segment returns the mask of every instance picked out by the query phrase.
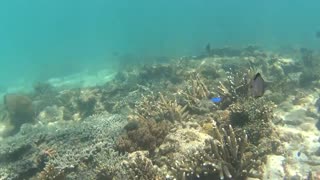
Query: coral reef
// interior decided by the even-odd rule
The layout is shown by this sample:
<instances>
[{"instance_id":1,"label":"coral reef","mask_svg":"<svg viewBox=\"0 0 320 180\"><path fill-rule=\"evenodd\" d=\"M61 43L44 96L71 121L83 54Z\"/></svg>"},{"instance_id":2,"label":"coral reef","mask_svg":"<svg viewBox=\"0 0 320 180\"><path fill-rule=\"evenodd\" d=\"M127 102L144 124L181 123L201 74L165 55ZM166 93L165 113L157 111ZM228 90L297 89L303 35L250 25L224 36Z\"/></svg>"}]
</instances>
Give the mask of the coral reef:
<instances>
[{"instance_id":1,"label":"coral reef","mask_svg":"<svg viewBox=\"0 0 320 180\"><path fill-rule=\"evenodd\" d=\"M209 88L204 81L206 80L203 78L198 74L195 73L190 75L190 78L187 82L186 88L182 91L181 92L181 96L179 100L182 104L186 104L185 106L189 112L195 114L199 114L208 113L210 109L214 107L214 104L211 103L207 100L214 96L214 92L210 92Z\"/></svg>"},{"instance_id":2,"label":"coral reef","mask_svg":"<svg viewBox=\"0 0 320 180\"><path fill-rule=\"evenodd\" d=\"M149 153L146 151L135 151L137 152L130 153L128 156L128 160L123 161L122 164L124 172L119 172L121 177L121 179L125 179L144 180L159 180L164 179L164 176L160 173L158 168L154 166L152 162L148 157Z\"/></svg>"},{"instance_id":3,"label":"coral reef","mask_svg":"<svg viewBox=\"0 0 320 180\"><path fill-rule=\"evenodd\" d=\"M147 150L151 152L153 152L162 142L165 137L168 133L170 129L171 123L170 123L166 121L157 122L153 120L144 120L137 122L139 127L132 129L128 129L126 133L121 136L117 141L117 149L122 152L133 152L139 150Z\"/></svg>"},{"instance_id":4,"label":"coral reef","mask_svg":"<svg viewBox=\"0 0 320 180\"><path fill-rule=\"evenodd\" d=\"M152 92L151 91L150 95L144 96L142 97L142 101L137 104L135 109L133 113L128 117L131 119L139 119L144 121L153 120L157 121L162 121L167 120L173 122L179 122L186 121L190 118L188 113L186 110L186 106L182 106L177 103L177 100L170 100L170 98L166 97L164 97L160 91L158 96L157 96Z\"/></svg>"},{"instance_id":5,"label":"coral reef","mask_svg":"<svg viewBox=\"0 0 320 180\"><path fill-rule=\"evenodd\" d=\"M94 167L107 165L111 168L118 165L114 164L126 156L112 151L115 145L114 137L118 137L126 123L126 119L118 115L111 115L104 113L102 114L88 117L83 122L62 122L58 123L54 126L41 126L33 127L27 124L22 126L20 132L16 135L3 140L0 150L0 165L7 173L8 179L16 179L40 177L44 179L55 179L52 177L64 177L72 179L78 179L75 177L80 177L82 173L95 177L98 172L94 171ZM105 173L113 173L115 171ZM73 174L77 171L77 175ZM101 162L102 159L106 162Z\"/></svg>"},{"instance_id":6,"label":"coral reef","mask_svg":"<svg viewBox=\"0 0 320 180\"><path fill-rule=\"evenodd\" d=\"M320 66L319 55L316 51L302 49L298 53L286 55L269 52L255 46L248 46L242 49L228 48L212 48L208 44L205 54L166 61L164 65L152 63L140 65L130 65L121 70L112 81L100 86L69 89L56 88L45 82L34 84L34 92L27 95L7 95L0 111L0 132L11 132L9 137L1 137L0 156L0 179L80 179L84 177L88 179L238 179L256 178L260 179L309 178L319 176L319 131L316 126L319 121L319 114L315 103L319 96L320 83L318 79ZM257 72L261 73L266 84L266 89L263 96L258 98L251 95L250 82ZM221 98L220 102L211 101L216 97ZM280 171L272 171L275 167Z\"/></svg>"},{"instance_id":7,"label":"coral reef","mask_svg":"<svg viewBox=\"0 0 320 180\"><path fill-rule=\"evenodd\" d=\"M4 104L8 114L8 118L6 123L11 127L9 131L8 129L7 132L3 134L5 136L12 135L16 133L20 130L21 125L25 123L31 123L33 122L35 117L35 113L33 109L32 100L28 97L24 95L14 94L8 94L4 96Z\"/></svg>"},{"instance_id":8,"label":"coral reef","mask_svg":"<svg viewBox=\"0 0 320 180\"><path fill-rule=\"evenodd\" d=\"M245 179L248 177L257 177L260 164L261 161L258 161L258 153L250 148L247 141L247 135L243 132L242 138L238 138L230 125L227 131L223 128L218 128L213 120L213 132L212 137L202 138L202 145L193 144L194 147L180 152L184 158L174 157L172 161L169 158L167 179L189 179L200 178L223 179Z\"/></svg>"},{"instance_id":9,"label":"coral reef","mask_svg":"<svg viewBox=\"0 0 320 180\"><path fill-rule=\"evenodd\" d=\"M274 153L279 153L280 145L278 138L278 136L272 123L275 105L271 102L264 98L259 98L257 99L251 98L234 103L227 109L231 111L230 112L230 118L229 116L230 123L235 129L237 131L241 131L245 130L248 136L249 142L259 147L259 151L264 154L273 152Z\"/></svg>"}]
</instances>

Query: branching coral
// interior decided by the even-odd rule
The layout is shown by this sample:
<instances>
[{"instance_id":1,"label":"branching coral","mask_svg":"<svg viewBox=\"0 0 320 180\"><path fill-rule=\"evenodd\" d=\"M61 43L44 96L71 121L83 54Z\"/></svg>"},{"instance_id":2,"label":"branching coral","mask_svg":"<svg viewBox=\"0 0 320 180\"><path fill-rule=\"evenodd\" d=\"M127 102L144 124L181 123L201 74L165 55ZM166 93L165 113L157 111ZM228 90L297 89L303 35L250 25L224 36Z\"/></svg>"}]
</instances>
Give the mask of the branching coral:
<instances>
[{"instance_id":1,"label":"branching coral","mask_svg":"<svg viewBox=\"0 0 320 180\"><path fill-rule=\"evenodd\" d=\"M216 168L220 171L219 175L221 180L225 178L223 177L239 179L240 178L244 178L251 175L252 177L251 171L257 164L254 158L257 154L254 152L245 153L248 149L248 145L247 136L244 132L243 138L237 138L233 129L230 124L227 132L224 128L221 129L223 136L219 131L214 124L214 135L215 139L210 141L210 151L213 155L211 161L204 163L204 166L211 166L211 168ZM215 163L216 160L219 163Z\"/></svg>"},{"instance_id":2,"label":"branching coral","mask_svg":"<svg viewBox=\"0 0 320 180\"><path fill-rule=\"evenodd\" d=\"M208 112L210 108L214 106L214 104L210 103L209 99L213 96L213 92L210 91L208 86L206 85L209 83L205 83L205 79L202 77L197 73L192 73L190 76L190 80L188 80L185 89L180 92L179 101L183 104L187 105L187 110L194 114L201 114L206 113Z\"/></svg>"},{"instance_id":3,"label":"branching coral","mask_svg":"<svg viewBox=\"0 0 320 180\"><path fill-rule=\"evenodd\" d=\"M133 115L129 115L129 119L137 119L145 121L151 120L160 121L167 120L173 122L178 122L187 121L189 118L188 112L186 110L186 106L182 106L178 104L176 100L169 100L169 98L162 95L160 92L158 97L156 97L152 92L151 94L147 96L143 96L143 97L142 101L138 104L137 105Z\"/></svg>"},{"instance_id":4,"label":"branching coral","mask_svg":"<svg viewBox=\"0 0 320 180\"><path fill-rule=\"evenodd\" d=\"M175 172L171 178L188 179L192 179L198 177L204 176L209 177L213 179L226 179L244 179L247 177L258 177L255 173L258 169L260 161L257 158L257 152L250 151L247 139L247 136L244 132L241 137L237 136L230 125L226 131L224 128L219 129L213 120L213 139L207 141L207 145L205 149L198 149L193 152L189 152L189 158L184 161L179 162L177 161L172 163L171 170Z\"/></svg>"},{"instance_id":5,"label":"branching coral","mask_svg":"<svg viewBox=\"0 0 320 180\"><path fill-rule=\"evenodd\" d=\"M177 121L179 122L186 121L189 119L189 115L185 108L188 106L182 106L178 104L176 100L172 101L165 98L164 97L161 93L159 93L161 102L160 105L164 108L160 108L160 113L164 115L164 118L169 120L172 122Z\"/></svg>"},{"instance_id":6,"label":"branching coral","mask_svg":"<svg viewBox=\"0 0 320 180\"><path fill-rule=\"evenodd\" d=\"M188 80L189 87L185 90L188 92L184 93L188 99L190 99L191 102L189 103L198 103L196 102L200 99L207 98L212 94L209 90L206 84L205 84L203 79L201 78L199 74L193 74L189 81Z\"/></svg>"},{"instance_id":7,"label":"branching coral","mask_svg":"<svg viewBox=\"0 0 320 180\"><path fill-rule=\"evenodd\" d=\"M237 98L246 96L248 92L247 93L248 88L247 86L249 82L248 79L249 78L253 77L252 72L253 71L246 71L242 72L242 71L235 72L231 69L229 69L231 70L226 72L227 76L227 80L224 83L220 82L219 81L218 91L223 97L228 98L231 100L236 100Z\"/></svg>"}]
</instances>

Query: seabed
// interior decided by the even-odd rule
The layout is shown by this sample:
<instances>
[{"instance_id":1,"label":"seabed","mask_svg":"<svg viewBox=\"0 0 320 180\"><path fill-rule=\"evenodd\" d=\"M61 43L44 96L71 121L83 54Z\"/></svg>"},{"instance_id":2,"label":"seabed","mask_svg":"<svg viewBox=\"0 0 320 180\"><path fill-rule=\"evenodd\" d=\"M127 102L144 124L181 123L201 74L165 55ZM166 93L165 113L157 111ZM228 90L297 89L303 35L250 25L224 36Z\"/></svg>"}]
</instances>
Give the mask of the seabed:
<instances>
[{"instance_id":1,"label":"seabed","mask_svg":"<svg viewBox=\"0 0 320 180\"><path fill-rule=\"evenodd\" d=\"M209 179L320 179L320 117L318 100L320 91L320 53L306 49L294 49L289 53L277 53L253 46L249 46L241 49L231 48L208 49L204 55L172 59L164 63L152 63L122 68L119 72L105 70L95 75L78 75L34 84L32 91L25 93L14 93L2 92L5 101L1 104L0 117L0 179L39 179L43 180L62 179L128 179L147 180L176 179L180 180ZM252 78L259 72L265 81L265 87L263 97L252 96Z\"/></svg>"}]
</instances>

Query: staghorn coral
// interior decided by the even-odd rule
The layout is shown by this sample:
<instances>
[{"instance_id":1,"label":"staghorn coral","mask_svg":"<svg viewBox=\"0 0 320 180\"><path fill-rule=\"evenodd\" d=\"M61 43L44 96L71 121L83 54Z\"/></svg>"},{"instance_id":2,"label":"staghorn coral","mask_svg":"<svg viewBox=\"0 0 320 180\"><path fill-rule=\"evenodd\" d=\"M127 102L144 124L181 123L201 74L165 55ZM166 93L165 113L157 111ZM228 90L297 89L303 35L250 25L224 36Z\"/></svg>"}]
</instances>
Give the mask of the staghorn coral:
<instances>
[{"instance_id":1,"label":"staghorn coral","mask_svg":"<svg viewBox=\"0 0 320 180\"><path fill-rule=\"evenodd\" d=\"M205 84L203 79L201 78L199 74L193 74L189 80L188 81L189 86L188 87L186 90L186 93L182 93L190 100L190 103L197 103L197 102L199 99L208 98L210 97L211 93L208 88L206 84Z\"/></svg>"},{"instance_id":2,"label":"staghorn coral","mask_svg":"<svg viewBox=\"0 0 320 180\"><path fill-rule=\"evenodd\" d=\"M159 91L160 101L160 106L163 107L159 109L161 114L163 114L165 119L167 119L172 122L177 121L179 122L186 121L189 119L189 115L185 108L188 106L182 106L178 104L176 100L172 101L168 100L168 98L164 98L164 97Z\"/></svg>"},{"instance_id":3,"label":"staghorn coral","mask_svg":"<svg viewBox=\"0 0 320 180\"><path fill-rule=\"evenodd\" d=\"M230 70L226 72L227 76L227 80L224 82L219 81L219 83L217 91L220 96L224 98L224 100L221 105L220 105L223 109L227 107L238 99L242 97L246 97L248 94L248 82L249 84L248 78L253 77L252 75L251 77L251 71L242 71L236 72L231 69Z\"/></svg>"},{"instance_id":4,"label":"staghorn coral","mask_svg":"<svg viewBox=\"0 0 320 180\"><path fill-rule=\"evenodd\" d=\"M248 144L247 140L247 136L244 132L241 137L237 136L230 125L226 131L224 128L218 128L214 120L213 122L213 139L207 139L205 148L199 149L194 149L188 153L188 157L182 161L176 161L171 163L171 167L169 168L171 172L167 177L170 179L191 179L203 177L207 177L213 179L245 179L248 177L258 177L257 171L260 165L260 161L258 160L256 151L251 151Z\"/></svg>"},{"instance_id":5,"label":"staghorn coral","mask_svg":"<svg viewBox=\"0 0 320 180\"><path fill-rule=\"evenodd\" d=\"M206 85L209 83L205 83L205 78L201 77L198 73L192 73L190 76L189 80L187 82L185 89L180 92L181 95L178 97L181 104L185 104L186 107L187 105L187 110L191 113L196 114L200 114L207 113L216 105L207 100L213 97L214 93L210 91L208 86Z\"/></svg>"},{"instance_id":6,"label":"staghorn coral","mask_svg":"<svg viewBox=\"0 0 320 180\"><path fill-rule=\"evenodd\" d=\"M159 121L163 120L163 118L159 112L158 110L159 108L159 104L157 98L151 90L150 94L146 95L142 95L141 101L135 105L135 109L133 111L129 116L129 118L130 120L137 119L144 121L146 121L150 119L152 120Z\"/></svg>"},{"instance_id":7,"label":"staghorn coral","mask_svg":"<svg viewBox=\"0 0 320 180\"><path fill-rule=\"evenodd\" d=\"M262 66L261 64L260 66L256 65L250 65L249 67L245 67L229 68L226 72L226 81L222 82L220 80L218 88L218 93L222 96L229 99L229 101L235 101L240 98L246 97L250 97L250 83L253 77L259 72L264 72L263 68L268 65Z\"/></svg>"},{"instance_id":8,"label":"staghorn coral","mask_svg":"<svg viewBox=\"0 0 320 180\"><path fill-rule=\"evenodd\" d=\"M132 115L129 115L129 119L136 119L144 121L152 120L159 121L167 120L173 122L184 122L188 121L190 117L187 111L186 110L186 106L182 106L178 104L176 100L169 100L169 98L164 96L159 91L159 96L156 97L153 93L152 91L151 94L146 96L143 96L142 99L139 104L137 104L135 109Z\"/></svg>"}]
</instances>

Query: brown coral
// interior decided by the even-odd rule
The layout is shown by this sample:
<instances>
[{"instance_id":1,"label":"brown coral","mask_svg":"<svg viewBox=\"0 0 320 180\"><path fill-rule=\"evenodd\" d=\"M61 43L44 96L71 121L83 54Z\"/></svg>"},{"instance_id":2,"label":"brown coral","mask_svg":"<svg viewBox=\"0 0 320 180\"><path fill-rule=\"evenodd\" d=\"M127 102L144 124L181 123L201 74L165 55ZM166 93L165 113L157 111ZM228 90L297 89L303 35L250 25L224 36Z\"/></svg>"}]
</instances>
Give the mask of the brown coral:
<instances>
[{"instance_id":1,"label":"brown coral","mask_svg":"<svg viewBox=\"0 0 320 180\"><path fill-rule=\"evenodd\" d=\"M22 124L35 121L34 120L35 115L32 104L32 100L28 97L23 95L15 94L8 94L4 96L4 100L5 108L6 108L9 115L10 122L8 123L10 124L14 127L12 131L8 134L13 134L18 132L19 131Z\"/></svg>"},{"instance_id":2,"label":"brown coral","mask_svg":"<svg viewBox=\"0 0 320 180\"><path fill-rule=\"evenodd\" d=\"M138 128L132 129L134 130L129 130L126 134L122 135L117 141L117 149L122 152L132 152L138 150L148 150L152 152L161 144L164 138L168 133L170 128L170 123L166 121L157 122L153 120L149 120L145 121L140 121L139 124Z\"/></svg>"}]
</instances>

